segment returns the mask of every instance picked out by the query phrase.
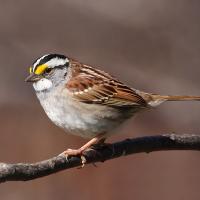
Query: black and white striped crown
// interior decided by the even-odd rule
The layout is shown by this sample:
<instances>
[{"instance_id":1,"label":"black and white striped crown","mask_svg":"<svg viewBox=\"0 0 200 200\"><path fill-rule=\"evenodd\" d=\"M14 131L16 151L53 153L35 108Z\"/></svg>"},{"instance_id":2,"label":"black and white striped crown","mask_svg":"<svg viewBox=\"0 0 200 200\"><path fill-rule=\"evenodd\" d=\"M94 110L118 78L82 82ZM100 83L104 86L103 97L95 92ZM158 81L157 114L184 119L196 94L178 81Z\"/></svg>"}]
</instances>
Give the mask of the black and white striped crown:
<instances>
[{"instance_id":1,"label":"black and white striped crown","mask_svg":"<svg viewBox=\"0 0 200 200\"><path fill-rule=\"evenodd\" d=\"M55 67L67 65L69 64L69 60L66 56L59 54L47 54L43 56L36 59L33 64L33 69L31 70L35 71L36 70L38 66L40 66L44 64L49 65L47 66L53 68Z\"/></svg>"}]
</instances>

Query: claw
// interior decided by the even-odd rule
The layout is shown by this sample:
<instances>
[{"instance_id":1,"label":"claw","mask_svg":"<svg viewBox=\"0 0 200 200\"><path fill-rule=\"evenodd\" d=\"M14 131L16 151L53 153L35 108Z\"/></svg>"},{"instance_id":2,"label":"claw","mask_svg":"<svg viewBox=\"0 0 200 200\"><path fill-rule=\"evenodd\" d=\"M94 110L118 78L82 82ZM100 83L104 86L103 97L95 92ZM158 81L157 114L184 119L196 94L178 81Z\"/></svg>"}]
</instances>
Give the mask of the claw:
<instances>
[{"instance_id":1,"label":"claw","mask_svg":"<svg viewBox=\"0 0 200 200\"><path fill-rule=\"evenodd\" d=\"M82 169L85 165L87 161L85 157L86 156L81 155L81 161L82 165L77 169Z\"/></svg>"},{"instance_id":2,"label":"claw","mask_svg":"<svg viewBox=\"0 0 200 200\"><path fill-rule=\"evenodd\" d=\"M82 153L83 153L81 149L76 150L74 149L67 149L67 150L63 152L60 154L58 155L61 156L65 156L67 161L70 161L67 159L71 156L80 156L82 165L81 166L80 168L83 168L85 165L87 161L85 157Z\"/></svg>"}]
</instances>

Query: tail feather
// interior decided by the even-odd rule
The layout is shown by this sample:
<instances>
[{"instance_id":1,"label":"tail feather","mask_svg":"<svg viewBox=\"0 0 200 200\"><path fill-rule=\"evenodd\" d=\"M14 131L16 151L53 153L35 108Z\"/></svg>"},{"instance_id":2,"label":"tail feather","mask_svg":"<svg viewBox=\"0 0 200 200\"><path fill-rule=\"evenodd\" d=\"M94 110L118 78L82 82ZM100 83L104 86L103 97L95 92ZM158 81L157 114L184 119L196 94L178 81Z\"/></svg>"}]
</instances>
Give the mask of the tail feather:
<instances>
[{"instance_id":1,"label":"tail feather","mask_svg":"<svg viewBox=\"0 0 200 200\"><path fill-rule=\"evenodd\" d=\"M200 100L200 96L181 96L165 95L152 95L154 100L160 99L161 101L161 99L169 101L191 101L198 100L196 101Z\"/></svg>"},{"instance_id":2,"label":"tail feather","mask_svg":"<svg viewBox=\"0 0 200 200\"><path fill-rule=\"evenodd\" d=\"M151 99L148 103L150 106L155 107L166 101L200 101L200 96L179 96L173 95L175 96L171 95L161 95L151 94Z\"/></svg>"}]
</instances>

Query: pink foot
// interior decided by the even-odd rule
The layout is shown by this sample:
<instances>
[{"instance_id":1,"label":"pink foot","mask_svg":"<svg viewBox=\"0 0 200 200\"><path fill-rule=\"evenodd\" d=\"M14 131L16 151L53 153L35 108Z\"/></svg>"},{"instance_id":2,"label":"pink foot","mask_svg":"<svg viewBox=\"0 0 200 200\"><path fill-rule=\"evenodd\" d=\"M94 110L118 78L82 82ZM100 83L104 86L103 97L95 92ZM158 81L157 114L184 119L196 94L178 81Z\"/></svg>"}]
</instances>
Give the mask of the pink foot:
<instances>
[{"instance_id":1,"label":"pink foot","mask_svg":"<svg viewBox=\"0 0 200 200\"><path fill-rule=\"evenodd\" d=\"M81 167L82 169L85 165L87 161L86 162L86 158L82 155L83 150L81 149L67 149L67 150L63 152L60 154L58 155L63 156L65 156L68 161L68 157L71 156L80 156L82 165Z\"/></svg>"},{"instance_id":2,"label":"pink foot","mask_svg":"<svg viewBox=\"0 0 200 200\"><path fill-rule=\"evenodd\" d=\"M82 154L83 150L79 149L67 149L67 150L60 154L60 155L71 156L77 156Z\"/></svg>"}]
</instances>

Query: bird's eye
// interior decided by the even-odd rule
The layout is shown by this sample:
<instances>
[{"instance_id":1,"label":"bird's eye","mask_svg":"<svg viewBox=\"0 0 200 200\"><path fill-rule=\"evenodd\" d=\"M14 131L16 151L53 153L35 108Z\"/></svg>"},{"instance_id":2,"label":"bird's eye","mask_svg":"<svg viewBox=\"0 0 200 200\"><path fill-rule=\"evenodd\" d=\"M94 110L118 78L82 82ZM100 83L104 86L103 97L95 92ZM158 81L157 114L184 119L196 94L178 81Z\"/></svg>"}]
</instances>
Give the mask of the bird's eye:
<instances>
[{"instance_id":1,"label":"bird's eye","mask_svg":"<svg viewBox=\"0 0 200 200\"><path fill-rule=\"evenodd\" d=\"M48 68L45 70L45 74L46 72L47 74L51 72L52 70L52 68Z\"/></svg>"}]
</instances>

